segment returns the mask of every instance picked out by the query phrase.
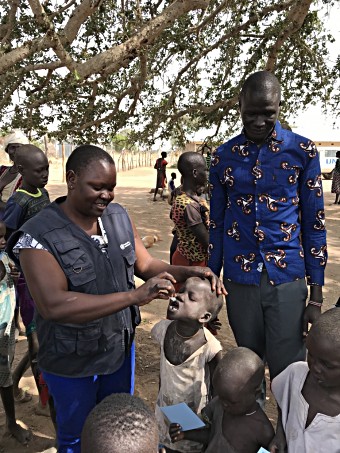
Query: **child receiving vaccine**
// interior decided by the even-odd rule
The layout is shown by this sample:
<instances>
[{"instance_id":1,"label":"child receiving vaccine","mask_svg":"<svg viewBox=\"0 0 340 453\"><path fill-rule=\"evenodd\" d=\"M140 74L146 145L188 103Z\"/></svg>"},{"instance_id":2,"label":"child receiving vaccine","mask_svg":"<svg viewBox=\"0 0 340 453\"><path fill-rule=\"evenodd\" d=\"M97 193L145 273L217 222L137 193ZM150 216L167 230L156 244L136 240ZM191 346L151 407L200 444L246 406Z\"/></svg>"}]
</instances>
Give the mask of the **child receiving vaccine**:
<instances>
[{"instance_id":1,"label":"child receiving vaccine","mask_svg":"<svg viewBox=\"0 0 340 453\"><path fill-rule=\"evenodd\" d=\"M340 311L337 307L323 313L311 329L307 337L306 344L308 351L307 362L297 362L290 365L281 373L275 377L272 383L272 391L277 401L279 408L277 432L270 449L271 453L282 452L288 447L289 453L308 453L319 452L340 453Z\"/></svg>"},{"instance_id":2,"label":"child receiving vaccine","mask_svg":"<svg viewBox=\"0 0 340 453\"><path fill-rule=\"evenodd\" d=\"M204 326L209 320L216 317L222 306L222 298L217 296L215 292L211 292L211 286L208 280L193 277L186 280L176 297L171 299L167 311L167 320L160 321L152 329L152 336L160 344L161 350L160 373L160 384L156 407L156 417L158 421L160 436L160 443L165 446L167 452L202 452L202 445L186 440L174 445L170 439L167 426L160 408L182 402L186 402L191 409L197 413L208 403L212 396L211 377L216 366L222 355L220 343Z\"/></svg>"},{"instance_id":3,"label":"child receiving vaccine","mask_svg":"<svg viewBox=\"0 0 340 453\"><path fill-rule=\"evenodd\" d=\"M261 384L264 377L264 363L250 348L238 347L228 352L219 363L213 376L213 386L216 396L202 411L202 417L206 424L206 428L182 432L180 424L171 424L169 432L173 443L185 439L194 440L203 444L205 453L218 453L222 452L235 453L257 453L261 447L267 448L274 436L274 430L268 418L259 405L256 400L260 392Z\"/></svg>"}]
</instances>

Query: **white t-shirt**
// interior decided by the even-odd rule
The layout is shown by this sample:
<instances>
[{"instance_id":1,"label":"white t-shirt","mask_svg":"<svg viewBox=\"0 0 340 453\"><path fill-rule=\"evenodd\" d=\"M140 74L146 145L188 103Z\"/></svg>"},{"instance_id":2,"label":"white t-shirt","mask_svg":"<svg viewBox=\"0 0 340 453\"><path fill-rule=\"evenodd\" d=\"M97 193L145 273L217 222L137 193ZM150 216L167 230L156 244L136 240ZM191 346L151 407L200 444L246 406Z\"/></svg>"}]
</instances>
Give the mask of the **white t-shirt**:
<instances>
[{"instance_id":1,"label":"white t-shirt","mask_svg":"<svg viewBox=\"0 0 340 453\"><path fill-rule=\"evenodd\" d=\"M308 366L306 362L297 362L290 365L272 381L271 389L282 412L282 422L286 437L289 453L340 453L340 415L333 417L318 413L309 426L305 429L309 406L301 393L309 370Z\"/></svg>"}]
</instances>

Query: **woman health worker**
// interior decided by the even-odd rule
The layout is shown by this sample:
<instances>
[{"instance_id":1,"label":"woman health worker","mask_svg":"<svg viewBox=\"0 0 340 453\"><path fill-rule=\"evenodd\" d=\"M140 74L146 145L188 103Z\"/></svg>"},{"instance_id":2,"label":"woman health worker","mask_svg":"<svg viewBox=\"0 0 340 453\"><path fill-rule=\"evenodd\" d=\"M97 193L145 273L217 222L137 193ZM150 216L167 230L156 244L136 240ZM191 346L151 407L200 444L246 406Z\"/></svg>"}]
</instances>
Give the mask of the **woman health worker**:
<instances>
[{"instance_id":1,"label":"woman health worker","mask_svg":"<svg viewBox=\"0 0 340 453\"><path fill-rule=\"evenodd\" d=\"M133 343L135 326L139 323L139 307L157 298L166 299L174 293L173 284L177 281L184 281L190 276L210 277L212 289L221 294L225 289L217 278L208 268L172 266L152 257L144 247L135 227L124 208L116 203L112 203L116 181L116 166L110 155L100 148L92 145L83 145L74 150L66 164L67 196L59 198L26 223L10 240L9 248L19 257L21 266L37 309L36 317L38 337L40 346L38 361L54 401L57 417L57 430L58 452L63 453L80 452L80 436L85 419L93 407L109 394L121 392L133 393L134 375L134 350ZM138 288L134 287L134 274L146 282Z\"/></svg>"}]
</instances>

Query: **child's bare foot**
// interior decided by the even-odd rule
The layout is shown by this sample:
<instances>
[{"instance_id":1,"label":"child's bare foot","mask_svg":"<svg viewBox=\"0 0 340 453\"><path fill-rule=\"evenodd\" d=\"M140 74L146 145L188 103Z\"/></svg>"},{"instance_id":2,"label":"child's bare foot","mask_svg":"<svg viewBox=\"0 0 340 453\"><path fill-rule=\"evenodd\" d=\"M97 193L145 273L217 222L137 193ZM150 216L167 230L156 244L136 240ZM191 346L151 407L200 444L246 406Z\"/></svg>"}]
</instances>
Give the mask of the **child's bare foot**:
<instances>
[{"instance_id":1,"label":"child's bare foot","mask_svg":"<svg viewBox=\"0 0 340 453\"><path fill-rule=\"evenodd\" d=\"M12 422L14 423L8 424L7 428L10 434L19 442L24 445L26 445L29 441L30 440L32 435L31 431L20 426L17 422Z\"/></svg>"}]
</instances>

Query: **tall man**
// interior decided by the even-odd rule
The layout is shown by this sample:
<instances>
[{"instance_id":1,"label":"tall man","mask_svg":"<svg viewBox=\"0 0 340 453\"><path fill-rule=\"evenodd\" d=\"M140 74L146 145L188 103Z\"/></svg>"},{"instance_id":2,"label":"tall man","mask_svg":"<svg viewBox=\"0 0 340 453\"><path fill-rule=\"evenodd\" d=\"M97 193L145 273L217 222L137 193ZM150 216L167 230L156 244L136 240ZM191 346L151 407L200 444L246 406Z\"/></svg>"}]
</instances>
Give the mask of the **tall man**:
<instances>
[{"instance_id":1,"label":"tall man","mask_svg":"<svg viewBox=\"0 0 340 453\"><path fill-rule=\"evenodd\" d=\"M312 141L282 128L277 120L281 101L280 83L274 75L264 70L253 74L244 82L239 99L239 107L244 128L241 134L233 138L218 148L211 166L210 181L212 188L210 232L210 253L209 266L218 276L224 263L224 283L227 290L227 310L230 324L238 345L250 348L267 361L272 379L291 363L305 359L305 348L303 338L308 333L308 323L313 323L320 315L322 300L322 289L327 258L323 197L318 153ZM306 307L307 292L306 279L310 289L310 298Z\"/></svg>"}]
</instances>

